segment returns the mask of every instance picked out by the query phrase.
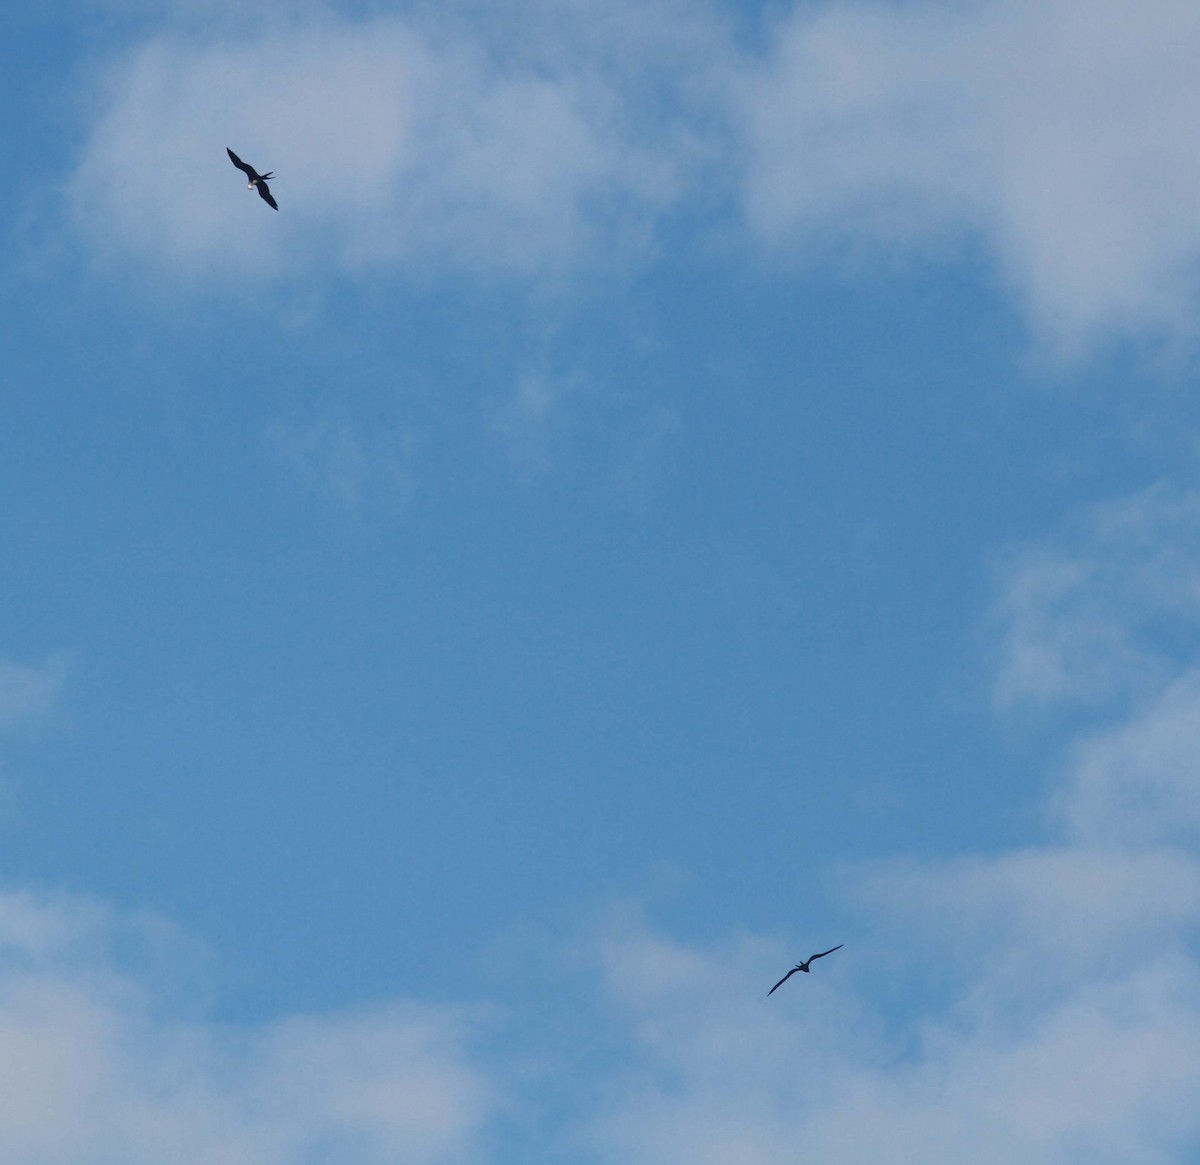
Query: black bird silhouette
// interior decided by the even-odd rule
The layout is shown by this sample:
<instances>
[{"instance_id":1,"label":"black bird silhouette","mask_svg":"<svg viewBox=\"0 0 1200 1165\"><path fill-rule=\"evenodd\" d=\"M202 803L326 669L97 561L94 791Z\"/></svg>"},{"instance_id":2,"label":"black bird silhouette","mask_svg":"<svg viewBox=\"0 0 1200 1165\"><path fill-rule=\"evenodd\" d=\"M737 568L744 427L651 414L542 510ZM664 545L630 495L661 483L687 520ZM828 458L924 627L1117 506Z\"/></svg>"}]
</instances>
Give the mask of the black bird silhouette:
<instances>
[{"instance_id":1,"label":"black bird silhouette","mask_svg":"<svg viewBox=\"0 0 1200 1165\"><path fill-rule=\"evenodd\" d=\"M248 189L257 188L259 195L273 209L278 210L277 204L270 192L266 180L275 178L274 172L260 175L250 166L242 161L232 150L227 147L227 152L233 164L239 169L245 173L249 180Z\"/></svg>"},{"instance_id":2,"label":"black bird silhouette","mask_svg":"<svg viewBox=\"0 0 1200 1165\"><path fill-rule=\"evenodd\" d=\"M821 958L841 948L845 944L840 944L829 950L817 954L811 955L809 959L798 964L794 967L781 979L771 989L767 994L770 995L789 978L798 971L806 973L810 973L810 964L817 959Z\"/></svg>"}]
</instances>

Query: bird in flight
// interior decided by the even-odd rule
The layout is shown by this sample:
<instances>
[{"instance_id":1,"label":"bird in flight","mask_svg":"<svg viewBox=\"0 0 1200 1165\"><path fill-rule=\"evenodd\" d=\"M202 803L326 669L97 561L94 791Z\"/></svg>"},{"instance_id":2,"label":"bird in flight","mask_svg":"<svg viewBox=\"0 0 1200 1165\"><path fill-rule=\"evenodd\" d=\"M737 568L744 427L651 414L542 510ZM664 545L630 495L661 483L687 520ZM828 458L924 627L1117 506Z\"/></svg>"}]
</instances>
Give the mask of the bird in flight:
<instances>
[{"instance_id":1,"label":"bird in flight","mask_svg":"<svg viewBox=\"0 0 1200 1165\"><path fill-rule=\"evenodd\" d=\"M233 164L239 169L245 173L249 180L248 189L257 188L259 195L273 209L278 210L277 204L270 192L266 180L275 178L274 172L263 175L259 175L253 167L243 162L232 150L227 147L227 152Z\"/></svg>"},{"instance_id":2,"label":"bird in flight","mask_svg":"<svg viewBox=\"0 0 1200 1165\"><path fill-rule=\"evenodd\" d=\"M817 959L821 958L841 948L845 944L840 944L827 951L811 955L809 959L798 964L794 967L781 979L774 985L768 993L770 995L789 978L798 971L806 973L810 973L810 964Z\"/></svg>"}]
</instances>

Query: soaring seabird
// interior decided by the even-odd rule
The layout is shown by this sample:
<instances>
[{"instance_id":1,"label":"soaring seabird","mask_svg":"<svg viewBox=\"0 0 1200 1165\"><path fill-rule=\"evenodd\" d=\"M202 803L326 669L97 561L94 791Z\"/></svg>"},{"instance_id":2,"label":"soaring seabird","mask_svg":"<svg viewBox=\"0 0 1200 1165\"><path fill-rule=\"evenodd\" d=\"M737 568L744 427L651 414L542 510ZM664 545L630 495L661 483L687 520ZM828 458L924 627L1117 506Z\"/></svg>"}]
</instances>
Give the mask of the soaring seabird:
<instances>
[{"instance_id":1,"label":"soaring seabird","mask_svg":"<svg viewBox=\"0 0 1200 1165\"><path fill-rule=\"evenodd\" d=\"M772 993L789 978L798 971L806 973L810 973L810 964L817 959L821 958L841 948L844 944L840 944L827 951L812 955L809 959L796 965L768 992L768 995Z\"/></svg>"},{"instance_id":2,"label":"soaring seabird","mask_svg":"<svg viewBox=\"0 0 1200 1165\"><path fill-rule=\"evenodd\" d=\"M242 161L232 150L227 147L227 152L233 164L247 175L249 180L248 189L257 188L260 197L274 209L278 210L277 204L270 192L266 180L275 177L273 172L261 176L250 166Z\"/></svg>"}]
</instances>

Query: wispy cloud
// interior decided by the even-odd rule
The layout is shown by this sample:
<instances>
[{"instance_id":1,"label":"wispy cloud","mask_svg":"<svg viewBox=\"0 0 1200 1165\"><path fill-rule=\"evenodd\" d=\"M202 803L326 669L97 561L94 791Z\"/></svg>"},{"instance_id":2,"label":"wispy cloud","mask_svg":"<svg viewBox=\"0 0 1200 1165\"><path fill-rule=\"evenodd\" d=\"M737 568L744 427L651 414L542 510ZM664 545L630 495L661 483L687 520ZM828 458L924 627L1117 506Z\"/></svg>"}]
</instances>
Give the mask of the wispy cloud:
<instances>
[{"instance_id":1,"label":"wispy cloud","mask_svg":"<svg viewBox=\"0 0 1200 1165\"><path fill-rule=\"evenodd\" d=\"M1092 508L1067 531L1014 552L992 620L999 633L1000 654L995 691L999 705L1100 699L1147 690L1179 673L1186 666L1200 620L1200 495L1163 484L1132 497Z\"/></svg>"},{"instance_id":2,"label":"wispy cloud","mask_svg":"<svg viewBox=\"0 0 1200 1165\"><path fill-rule=\"evenodd\" d=\"M1200 494L1162 484L1131 497L1093 508L1066 532L1018 555L994 617L1000 632L1000 657L996 693L1001 707L1023 702L1049 707L1068 701L1098 702L1109 709L1109 723L1075 740L1069 752L1064 786L1054 801L1055 812L1078 842L1104 846L1194 843L1200 836L1200 766L1195 762L1200 733L1200 669L1196 662L1200 641Z\"/></svg>"},{"instance_id":3,"label":"wispy cloud","mask_svg":"<svg viewBox=\"0 0 1200 1165\"><path fill-rule=\"evenodd\" d=\"M364 507L393 512L407 504L412 490L412 459L415 439L411 434L381 430L370 432L347 421L313 420L305 423L277 421L267 429L267 445L282 474L301 494L346 511L360 512Z\"/></svg>"},{"instance_id":4,"label":"wispy cloud","mask_svg":"<svg viewBox=\"0 0 1200 1165\"><path fill-rule=\"evenodd\" d=\"M38 665L32 665L0 660L0 730L12 728L22 723L37 719L49 712L55 703L66 679L67 665L64 657L55 655Z\"/></svg>"},{"instance_id":5,"label":"wispy cloud","mask_svg":"<svg viewBox=\"0 0 1200 1165\"><path fill-rule=\"evenodd\" d=\"M540 368L522 370L509 397L496 412L492 424L493 430L504 445L515 470L523 479L532 480L547 472L570 427L570 402L588 387L586 377L578 373L557 374Z\"/></svg>"}]
</instances>

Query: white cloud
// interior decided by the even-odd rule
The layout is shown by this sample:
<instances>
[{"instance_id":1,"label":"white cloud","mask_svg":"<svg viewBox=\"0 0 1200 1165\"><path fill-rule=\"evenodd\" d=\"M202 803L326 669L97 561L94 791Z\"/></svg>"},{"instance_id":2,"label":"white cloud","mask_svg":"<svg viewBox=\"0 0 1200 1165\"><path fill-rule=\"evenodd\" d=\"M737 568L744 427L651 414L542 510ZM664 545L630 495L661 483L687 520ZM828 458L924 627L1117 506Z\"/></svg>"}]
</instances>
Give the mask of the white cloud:
<instances>
[{"instance_id":1,"label":"white cloud","mask_svg":"<svg viewBox=\"0 0 1200 1165\"><path fill-rule=\"evenodd\" d=\"M1200 210L1193 191L1200 150L1191 122L1200 98L1200 12L1177 0L978 0L958 5L851 0L796 5L764 25L761 55L748 55L733 32L734 10L718 4L541 1L486 5L459 0L354 19L316 2L268 12L241 6L209 33L191 5L112 62L70 191L76 219L93 248L190 274L251 278L329 263L351 270L452 264L478 272L560 274L580 259L616 263L646 252L660 214L687 197L711 209L734 191L753 235L777 253L821 254L850 247L872 258L895 246L939 257L981 244L1037 331L1068 354L1118 333L1154 332L1194 338ZM226 144L260 168L278 170L279 216L238 192Z\"/></svg>"},{"instance_id":2,"label":"white cloud","mask_svg":"<svg viewBox=\"0 0 1200 1165\"><path fill-rule=\"evenodd\" d=\"M436 260L480 270L522 273L559 270L592 249L600 233L611 248L626 230L639 239L652 210L675 196L679 156L653 148L659 125L633 119L634 92L623 93L577 54L559 60L556 41L528 19L533 37L518 51L498 41L496 18L471 23L454 6L443 11L351 20L327 10L220 34L167 32L123 54L108 72L98 115L70 189L77 221L98 250L134 255L180 271L247 278L329 262L355 270ZM240 177L224 156L226 145L259 169L277 171L278 216L239 186Z\"/></svg>"},{"instance_id":3,"label":"white cloud","mask_svg":"<svg viewBox=\"0 0 1200 1165\"><path fill-rule=\"evenodd\" d=\"M890 863L864 872L861 896L919 946L931 941L938 950L937 959L976 968L986 962L989 982L1035 980L1039 993L1071 983L1127 974L1126 963L1106 956L1124 946L1142 951L1168 945L1200 920L1200 861L1194 854L1172 849L1133 853L1117 847L1062 844L1014 851L991 857L974 856L941 863ZM936 936L948 928L955 934L953 943ZM920 939L910 936L914 927L921 931Z\"/></svg>"},{"instance_id":4,"label":"white cloud","mask_svg":"<svg viewBox=\"0 0 1200 1165\"><path fill-rule=\"evenodd\" d=\"M980 0L957 6L923 0L907 4L865 2L798 5L778 23L764 65L748 74L740 99L748 147L746 203L751 224L771 244L797 243L810 250L865 240L928 247L938 240L982 239L1039 330L1067 348L1098 339L1108 330L1166 329L1192 335L1200 236L1200 205L1194 195L1200 143L1192 129L1200 88L1194 62L1200 50L1200 11L1173 0L1149 5L1132 0Z\"/></svg>"},{"instance_id":5,"label":"white cloud","mask_svg":"<svg viewBox=\"0 0 1200 1165\"><path fill-rule=\"evenodd\" d=\"M1191 669L1138 712L1129 722L1080 742L1073 755L1068 788L1059 800L1059 809L1073 835L1090 841L1139 845L1200 841L1200 669Z\"/></svg>"},{"instance_id":6,"label":"white cloud","mask_svg":"<svg viewBox=\"0 0 1200 1165\"><path fill-rule=\"evenodd\" d=\"M508 1064L481 1068L480 1038L491 1024L479 1011L405 1003L247 1025L209 1023L188 999L163 1002L170 958L149 964L145 951L171 946L170 929L75 897L0 893L0 1156L16 1165L224 1161L234 1165L313 1165L324 1161L443 1163L510 1159L496 1124L499 1096L545 1118L537 1096L548 1076L571 1072L570 1103L541 1130L547 1146L602 1162L783 1165L803 1154L926 1165L1019 1159L1035 1165L1187 1160L1200 1135L1200 969L1177 940L1198 918L1196 869L1166 856L1105 863L1104 856L1062 850L893 872L888 892L871 900L882 921L901 910L907 966L898 971L919 992L928 968L955 959L959 973L949 995L898 1033L864 985L873 982L862 939L788 991L767 998L765 989L796 952L747 934L701 948L670 939L627 912L598 929L591 948L603 972L603 1006L588 1030L567 1024L567 1046L543 1051L532 1073L528 1045ZM580 1058L579 1038L605 1048ZM1056 936L1069 954L1055 961Z\"/></svg>"},{"instance_id":7,"label":"white cloud","mask_svg":"<svg viewBox=\"0 0 1200 1165\"><path fill-rule=\"evenodd\" d=\"M141 968L116 965L111 954L116 936L149 926L79 899L0 893L0 1158L18 1165L54 1160L62 1165L99 1165L103 1162L253 1165L306 1165L320 1161L447 1163L479 1160L479 1137L497 1101L493 1085L470 1063L469 1044L480 1028L478 1019L459 1009L398 1003L337 1015L288 1017L250 1029L164 1015L157 984Z\"/></svg>"},{"instance_id":8,"label":"white cloud","mask_svg":"<svg viewBox=\"0 0 1200 1165\"><path fill-rule=\"evenodd\" d=\"M959 993L917 1029L911 1046L896 1043L863 1013L863 1002L846 986L848 966L821 968L789 995L749 998L747 982L768 982L784 956L776 950L774 968L766 960L769 946L742 941L706 951L681 947L652 934L628 934L617 954L605 952L614 992L625 1008L628 1066L590 1130L590 1142L604 1160L656 1163L779 1165L809 1156L842 1161L885 1160L905 1165L1022 1160L1037 1165L1102 1162L1187 1161L1200 1136L1200 975L1194 963L1173 951L1127 951L1121 962L1105 959L1049 992L1035 974L1006 985L1019 990L1020 1010L979 1006L995 975L992 946L975 947L970 973ZM939 937L924 931L909 944L923 948L927 966L948 955L964 935L955 917L942 918ZM1010 884L1016 911L1036 906L1037 886ZM955 871L942 870L942 881L956 882Z\"/></svg>"},{"instance_id":9,"label":"white cloud","mask_svg":"<svg viewBox=\"0 0 1200 1165\"><path fill-rule=\"evenodd\" d=\"M58 697L66 678L66 661L60 656L54 656L35 666L0 660L0 730L11 728L21 723L42 717L51 709Z\"/></svg>"}]
</instances>

